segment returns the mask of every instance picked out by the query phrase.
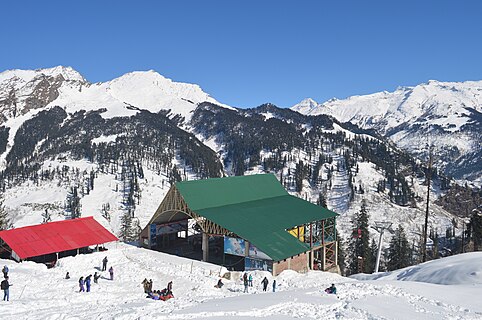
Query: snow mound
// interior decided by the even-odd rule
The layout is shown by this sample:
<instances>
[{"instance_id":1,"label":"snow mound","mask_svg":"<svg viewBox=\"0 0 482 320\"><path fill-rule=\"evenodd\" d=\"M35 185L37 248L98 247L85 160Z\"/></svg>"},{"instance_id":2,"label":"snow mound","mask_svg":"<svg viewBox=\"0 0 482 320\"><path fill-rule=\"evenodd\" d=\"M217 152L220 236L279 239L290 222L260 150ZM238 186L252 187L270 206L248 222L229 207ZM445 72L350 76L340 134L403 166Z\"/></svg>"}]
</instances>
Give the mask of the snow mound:
<instances>
[{"instance_id":1,"label":"snow mound","mask_svg":"<svg viewBox=\"0 0 482 320\"><path fill-rule=\"evenodd\" d=\"M411 281L423 282L427 283L449 285L482 285L482 252L472 252L431 261L418 265L390 272L380 273L371 275L361 274L350 276L358 280L388 280Z\"/></svg>"}]
</instances>

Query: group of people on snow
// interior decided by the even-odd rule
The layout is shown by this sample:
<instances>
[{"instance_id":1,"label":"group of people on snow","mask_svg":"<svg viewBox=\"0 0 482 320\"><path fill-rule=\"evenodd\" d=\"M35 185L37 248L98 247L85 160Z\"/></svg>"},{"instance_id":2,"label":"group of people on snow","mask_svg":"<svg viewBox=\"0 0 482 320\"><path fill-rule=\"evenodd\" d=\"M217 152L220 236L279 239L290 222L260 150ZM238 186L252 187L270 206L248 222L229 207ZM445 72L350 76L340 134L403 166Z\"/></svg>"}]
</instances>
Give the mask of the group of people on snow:
<instances>
[{"instance_id":1,"label":"group of people on snow","mask_svg":"<svg viewBox=\"0 0 482 320\"><path fill-rule=\"evenodd\" d=\"M165 301L169 299L174 298L174 296L172 292L172 281L168 282L167 286L165 289L161 290L152 290L152 278L148 281L146 277L142 283L144 287L144 292L148 294L146 298L150 298L156 300L161 300Z\"/></svg>"},{"instance_id":2,"label":"group of people on snow","mask_svg":"<svg viewBox=\"0 0 482 320\"><path fill-rule=\"evenodd\" d=\"M5 265L2 270L4 277L0 284L0 288L4 291L4 294L3 301L9 301L9 287L12 286L9 282L8 280L9 280L8 274L9 270L7 266Z\"/></svg>"},{"instance_id":3,"label":"group of people on snow","mask_svg":"<svg viewBox=\"0 0 482 320\"><path fill-rule=\"evenodd\" d=\"M101 276L100 273L96 272L95 271L94 275L91 274L85 277L83 276L80 277L78 282L79 284L79 292L90 292L92 280L93 279L94 284L98 284L98 281ZM102 271L106 271L108 260L106 256L102 261ZM109 269L110 280L114 280L114 271L112 265ZM70 279L70 272L66 272L65 279Z\"/></svg>"},{"instance_id":4,"label":"group of people on snow","mask_svg":"<svg viewBox=\"0 0 482 320\"><path fill-rule=\"evenodd\" d=\"M242 278L244 286L244 293L248 293L248 287L252 287L253 285L252 275L247 273L244 273ZM261 282L261 283L263 286L263 291L267 291L267 286L268 288L269 281L266 276L264 278ZM276 290L276 281L274 278L272 286L274 293Z\"/></svg>"}]
</instances>

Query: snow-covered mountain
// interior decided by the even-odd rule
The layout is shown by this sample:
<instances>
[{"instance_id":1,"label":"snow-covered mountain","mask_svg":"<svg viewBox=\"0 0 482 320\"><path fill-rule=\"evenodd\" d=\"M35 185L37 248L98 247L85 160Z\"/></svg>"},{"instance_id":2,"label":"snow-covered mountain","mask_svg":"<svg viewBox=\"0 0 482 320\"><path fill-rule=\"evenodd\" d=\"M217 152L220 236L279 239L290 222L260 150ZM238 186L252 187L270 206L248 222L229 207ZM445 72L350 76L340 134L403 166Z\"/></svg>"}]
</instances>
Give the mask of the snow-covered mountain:
<instances>
[{"instance_id":1,"label":"snow-covered mountain","mask_svg":"<svg viewBox=\"0 0 482 320\"><path fill-rule=\"evenodd\" d=\"M342 100L331 99L323 103L317 103L311 99L305 99L291 109L307 115L316 115L323 114L330 115L342 122L349 122L366 129L374 129L382 135L390 139L400 147L423 159L427 159L428 145L434 145L434 154L437 166L456 179L463 179L474 182L480 185L482 180L482 81L449 82L430 81L414 87L401 87L393 92L381 92L368 95L350 97Z\"/></svg>"},{"instance_id":2,"label":"snow-covered mountain","mask_svg":"<svg viewBox=\"0 0 482 320\"><path fill-rule=\"evenodd\" d=\"M137 113L136 108L143 109L156 113L160 110L170 110L189 119L191 111L195 108L197 103L208 101L222 105L200 89L199 85L175 82L162 76L154 71L131 72L107 82L93 84L88 82L76 71L69 67L58 66L53 68L33 70L10 70L0 73L0 125L7 120L25 114L33 109L55 106L60 106L70 113L82 110L88 111L106 108L107 112L103 114L103 118L110 117L128 116Z\"/></svg>"},{"instance_id":3,"label":"snow-covered mountain","mask_svg":"<svg viewBox=\"0 0 482 320\"><path fill-rule=\"evenodd\" d=\"M0 74L0 189L6 210L12 223L16 227L81 215L93 216L105 226L119 235L123 228L123 218L135 216L134 223L143 228L147 223L173 181L268 172L274 173L290 193L315 203L321 204L341 214L338 223L342 236L349 237L353 228L352 219L364 199L368 205L371 226L377 220L390 221L410 231L411 240L418 243L423 223L426 194L425 180L426 170L422 164L384 139L352 124L345 124L328 115L309 116L268 104L251 109L237 109L219 103L196 85L173 82L153 71L129 73L109 82L92 84L71 68L58 67L50 69L6 71ZM447 211L446 207L431 204L430 228L440 234L453 227L459 235L462 229L460 210ZM434 172L431 201L443 195L450 189L450 180ZM304 103L311 110L318 106L313 100ZM478 206L477 199L471 205Z\"/></svg>"}]
</instances>

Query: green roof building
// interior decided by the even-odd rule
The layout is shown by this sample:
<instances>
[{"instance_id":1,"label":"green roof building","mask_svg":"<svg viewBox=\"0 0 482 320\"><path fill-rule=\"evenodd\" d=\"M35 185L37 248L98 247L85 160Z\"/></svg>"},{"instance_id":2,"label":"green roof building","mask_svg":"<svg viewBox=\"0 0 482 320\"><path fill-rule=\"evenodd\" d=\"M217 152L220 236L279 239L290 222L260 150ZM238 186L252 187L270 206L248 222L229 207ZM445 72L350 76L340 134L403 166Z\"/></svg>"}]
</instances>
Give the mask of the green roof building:
<instances>
[{"instance_id":1,"label":"green roof building","mask_svg":"<svg viewBox=\"0 0 482 320\"><path fill-rule=\"evenodd\" d=\"M277 274L286 269L305 271L309 269L329 269L336 267L337 255L335 224L337 214L327 209L291 195L286 191L273 174L252 175L178 182L173 185L146 227L141 234L141 242L146 247L188 256L187 252L196 250L196 244L201 245L203 261L210 261L210 250L217 256L217 263L240 270L265 269ZM188 234L191 225L192 234Z\"/></svg>"}]
</instances>

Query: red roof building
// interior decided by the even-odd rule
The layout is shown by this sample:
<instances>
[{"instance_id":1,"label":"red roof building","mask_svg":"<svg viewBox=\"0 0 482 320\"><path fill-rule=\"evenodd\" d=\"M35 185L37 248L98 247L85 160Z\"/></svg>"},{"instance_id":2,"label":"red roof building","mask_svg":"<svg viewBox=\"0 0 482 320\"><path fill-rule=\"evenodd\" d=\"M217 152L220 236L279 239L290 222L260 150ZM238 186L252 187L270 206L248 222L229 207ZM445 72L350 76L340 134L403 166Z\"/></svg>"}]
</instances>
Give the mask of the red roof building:
<instances>
[{"instance_id":1,"label":"red roof building","mask_svg":"<svg viewBox=\"0 0 482 320\"><path fill-rule=\"evenodd\" d=\"M17 257L22 260L33 257L87 247L93 245L97 245L118 240L118 238L102 226L92 217L85 217L76 219L53 222L7 230L0 231L0 237L12 250L12 255L15 259Z\"/></svg>"}]
</instances>

